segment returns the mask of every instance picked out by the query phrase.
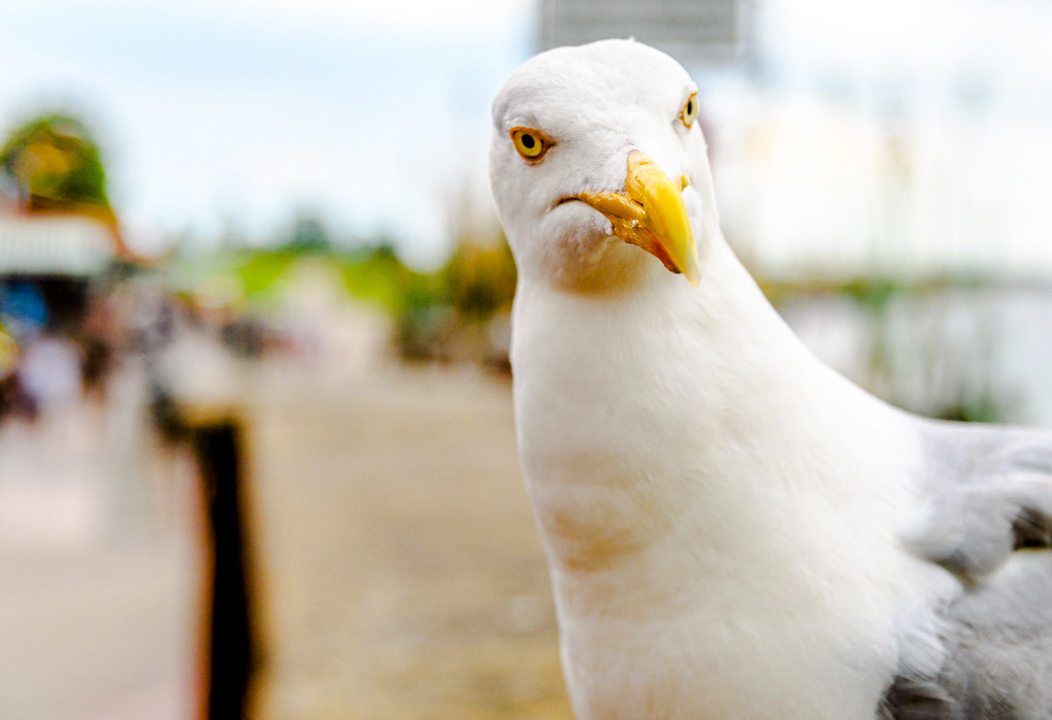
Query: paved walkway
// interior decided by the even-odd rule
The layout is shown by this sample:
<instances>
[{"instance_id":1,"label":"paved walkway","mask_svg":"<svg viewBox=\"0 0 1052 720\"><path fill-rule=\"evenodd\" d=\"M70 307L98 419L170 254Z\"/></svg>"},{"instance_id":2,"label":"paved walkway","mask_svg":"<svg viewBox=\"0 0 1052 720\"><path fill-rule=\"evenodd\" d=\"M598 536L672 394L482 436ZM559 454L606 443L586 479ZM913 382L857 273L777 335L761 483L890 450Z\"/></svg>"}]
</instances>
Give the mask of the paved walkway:
<instances>
[{"instance_id":1,"label":"paved walkway","mask_svg":"<svg viewBox=\"0 0 1052 720\"><path fill-rule=\"evenodd\" d=\"M255 406L255 529L261 541L258 570L265 601L268 663L260 684L259 717L287 720L322 718L458 718L571 718L559 669L556 632L546 565L518 469L508 383L468 374L394 372L355 382L281 376Z\"/></svg>"},{"instance_id":2,"label":"paved walkway","mask_svg":"<svg viewBox=\"0 0 1052 720\"><path fill-rule=\"evenodd\" d=\"M559 669L556 632L544 558L519 474L508 383L472 374L389 371L352 381L343 373L272 364L235 373L245 402L251 466L249 508L266 662L256 687L256 716L262 720L571 718ZM144 431L142 387L130 372L107 408L79 406L40 426L0 425L0 720L172 720L195 717L199 686L195 674L200 650L201 560L195 479L186 456L162 454Z\"/></svg>"},{"instance_id":3,"label":"paved walkway","mask_svg":"<svg viewBox=\"0 0 1052 720\"><path fill-rule=\"evenodd\" d=\"M162 455L146 431L143 375L132 365L114 383L106 403L82 402L45 415L34 425L13 421L0 426L0 718L7 720L123 720L131 717L170 720L192 718L196 701L196 665L201 593L199 582L200 557L192 470L184 459Z\"/></svg>"}]
</instances>

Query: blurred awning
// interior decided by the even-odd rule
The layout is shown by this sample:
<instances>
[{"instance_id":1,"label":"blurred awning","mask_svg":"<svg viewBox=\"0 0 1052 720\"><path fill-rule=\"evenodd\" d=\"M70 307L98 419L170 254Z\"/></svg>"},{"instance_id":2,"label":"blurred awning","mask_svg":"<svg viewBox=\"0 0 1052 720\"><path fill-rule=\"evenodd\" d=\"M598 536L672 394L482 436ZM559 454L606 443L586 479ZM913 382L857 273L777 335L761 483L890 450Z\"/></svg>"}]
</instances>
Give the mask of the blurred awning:
<instances>
[{"instance_id":1,"label":"blurred awning","mask_svg":"<svg viewBox=\"0 0 1052 720\"><path fill-rule=\"evenodd\" d=\"M115 240L111 229L104 223L81 216L0 215L0 274L88 276L102 272L115 256Z\"/></svg>"}]
</instances>

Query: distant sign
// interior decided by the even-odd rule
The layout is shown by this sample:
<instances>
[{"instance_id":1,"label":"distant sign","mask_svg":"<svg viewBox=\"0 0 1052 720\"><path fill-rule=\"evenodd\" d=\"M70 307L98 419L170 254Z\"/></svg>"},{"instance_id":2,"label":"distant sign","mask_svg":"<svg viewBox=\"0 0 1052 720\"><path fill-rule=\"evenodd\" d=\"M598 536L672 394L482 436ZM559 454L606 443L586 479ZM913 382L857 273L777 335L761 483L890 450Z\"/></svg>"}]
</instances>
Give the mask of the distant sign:
<instances>
[{"instance_id":1,"label":"distant sign","mask_svg":"<svg viewBox=\"0 0 1052 720\"><path fill-rule=\"evenodd\" d=\"M576 45L604 38L632 38L659 48L681 60L696 60L730 58L742 53L745 40L743 0L541 0L540 42L542 50L564 45Z\"/></svg>"}]
</instances>

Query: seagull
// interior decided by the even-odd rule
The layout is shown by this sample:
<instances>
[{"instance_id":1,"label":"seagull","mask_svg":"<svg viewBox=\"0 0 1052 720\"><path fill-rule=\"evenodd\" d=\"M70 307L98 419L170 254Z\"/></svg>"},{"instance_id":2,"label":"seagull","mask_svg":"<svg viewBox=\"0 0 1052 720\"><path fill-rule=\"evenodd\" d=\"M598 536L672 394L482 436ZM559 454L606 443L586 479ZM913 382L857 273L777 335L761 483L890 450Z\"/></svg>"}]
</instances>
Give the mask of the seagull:
<instances>
[{"instance_id":1,"label":"seagull","mask_svg":"<svg viewBox=\"0 0 1052 720\"><path fill-rule=\"evenodd\" d=\"M721 233L694 81L666 54L633 40L607 40L537 54L513 73L494 100L490 187L518 267L511 352L517 437L523 474L549 562L565 678L573 710L580 720L1032 720L1052 718L1052 436L1035 430L943 422L914 416L873 397L818 361L788 328L735 256Z\"/></svg>"}]
</instances>

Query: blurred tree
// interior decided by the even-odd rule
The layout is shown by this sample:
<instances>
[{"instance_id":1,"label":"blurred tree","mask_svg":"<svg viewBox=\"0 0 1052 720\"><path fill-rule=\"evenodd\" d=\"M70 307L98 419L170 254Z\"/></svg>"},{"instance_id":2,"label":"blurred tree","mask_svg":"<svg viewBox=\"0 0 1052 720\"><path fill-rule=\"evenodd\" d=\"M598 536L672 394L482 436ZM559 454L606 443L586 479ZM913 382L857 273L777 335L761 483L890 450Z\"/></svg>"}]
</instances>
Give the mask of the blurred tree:
<instances>
[{"instance_id":1,"label":"blurred tree","mask_svg":"<svg viewBox=\"0 0 1052 720\"><path fill-rule=\"evenodd\" d=\"M393 245L382 240L381 244L362 247L340 258L340 263L345 285L350 294L358 298L375 302L396 316L412 311L416 308L438 302L434 279L430 276L410 269L400 259Z\"/></svg>"},{"instance_id":2,"label":"blurred tree","mask_svg":"<svg viewBox=\"0 0 1052 720\"><path fill-rule=\"evenodd\" d=\"M115 226L116 220L106 192L106 177L98 146L83 123L73 116L60 113L49 113L32 119L11 132L0 147L0 165L17 186L21 202L26 210L70 212L92 216Z\"/></svg>"},{"instance_id":3,"label":"blurred tree","mask_svg":"<svg viewBox=\"0 0 1052 720\"><path fill-rule=\"evenodd\" d=\"M448 233L454 243L454 252L439 273L448 303L465 322L486 323L499 311L509 307L514 295L516 280L516 268L508 245L492 208L488 193L481 189L474 174L465 170L458 179L447 186L445 199Z\"/></svg>"},{"instance_id":4,"label":"blurred tree","mask_svg":"<svg viewBox=\"0 0 1052 720\"><path fill-rule=\"evenodd\" d=\"M106 188L106 175L98 145L83 122L71 115L63 113L47 113L34 118L11 131L0 146L0 172L16 190L18 207L27 212L52 212L84 215L109 226L119 258L130 259L134 256L124 244L116 214L110 203Z\"/></svg>"},{"instance_id":5,"label":"blurred tree","mask_svg":"<svg viewBox=\"0 0 1052 720\"><path fill-rule=\"evenodd\" d=\"M468 238L463 238L441 272L444 288L450 304L465 320L487 322L497 311L509 306L514 296L516 280L516 268L509 247L498 230L497 236L478 241Z\"/></svg>"},{"instance_id":6,"label":"blurred tree","mask_svg":"<svg viewBox=\"0 0 1052 720\"><path fill-rule=\"evenodd\" d=\"M501 327L507 325L516 283L516 268L509 248L495 216L487 193L479 187L477 176L465 171L460 177L444 187L447 227L454 249L447 262L424 282L407 285L403 310L399 317L396 332L396 344L401 355L407 359L478 362L503 369L507 367L507 344Z\"/></svg>"}]
</instances>

